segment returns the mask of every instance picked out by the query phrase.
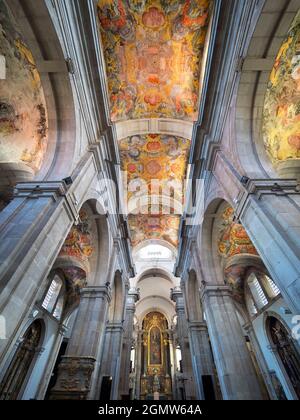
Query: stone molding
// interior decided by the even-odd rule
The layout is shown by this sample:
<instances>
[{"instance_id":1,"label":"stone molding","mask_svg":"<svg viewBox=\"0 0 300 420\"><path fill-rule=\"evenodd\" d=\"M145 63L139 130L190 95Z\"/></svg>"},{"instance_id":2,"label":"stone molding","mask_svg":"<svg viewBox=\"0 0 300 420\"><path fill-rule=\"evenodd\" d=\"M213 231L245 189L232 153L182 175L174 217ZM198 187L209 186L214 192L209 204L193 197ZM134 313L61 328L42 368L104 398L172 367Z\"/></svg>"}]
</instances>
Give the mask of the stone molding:
<instances>
[{"instance_id":1,"label":"stone molding","mask_svg":"<svg viewBox=\"0 0 300 420\"><path fill-rule=\"evenodd\" d=\"M232 293L230 287L223 285L206 285L200 290L201 300L208 299L212 297L232 297Z\"/></svg>"},{"instance_id":2,"label":"stone molding","mask_svg":"<svg viewBox=\"0 0 300 420\"><path fill-rule=\"evenodd\" d=\"M111 288L108 286L101 286L97 287L86 287L81 290L80 294L82 299L97 299L101 298L102 299L107 299L108 303L110 303L112 296Z\"/></svg>"}]
</instances>

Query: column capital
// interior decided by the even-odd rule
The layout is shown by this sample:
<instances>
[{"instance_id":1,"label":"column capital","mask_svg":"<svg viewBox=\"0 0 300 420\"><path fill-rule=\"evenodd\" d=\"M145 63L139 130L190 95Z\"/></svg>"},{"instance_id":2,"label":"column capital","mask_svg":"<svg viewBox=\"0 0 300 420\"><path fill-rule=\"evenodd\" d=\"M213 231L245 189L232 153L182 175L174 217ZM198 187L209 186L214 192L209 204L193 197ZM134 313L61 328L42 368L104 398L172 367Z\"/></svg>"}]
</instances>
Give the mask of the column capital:
<instances>
[{"instance_id":1,"label":"column capital","mask_svg":"<svg viewBox=\"0 0 300 420\"><path fill-rule=\"evenodd\" d=\"M188 323L188 327L190 331L207 331L207 325L205 321L189 321Z\"/></svg>"},{"instance_id":2,"label":"column capital","mask_svg":"<svg viewBox=\"0 0 300 420\"><path fill-rule=\"evenodd\" d=\"M201 299L203 299L213 297L226 297L224 296L232 297L232 292L230 287L225 285L210 285L206 284L200 289Z\"/></svg>"},{"instance_id":3,"label":"column capital","mask_svg":"<svg viewBox=\"0 0 300 420\"><path fill-rule=\"evenodd\" d=\"M109 285L104 285L106 286L92 287L86 287L81 290L80 294L82 299L102 298L106 298L108 302L110 302L112 297L111 289Z\"/></svg>"},{"instance_id":4,"label":"column capital","mask_svg":"<svg viewBox=\"0 0 300 420\"><path fill-rule=\"evenodd\" d=\"M136 288L130 288L128 292L128 298L133 301L135 302L133 303L135 303L140 300L140 289Z\"/></svg>"},{"instance_id":5,"label":"column capital","mask_svg":"<svg viewBox=\"0 0 300 420\"><path fill-rule=\"evenodd\" d=\"M43 182L29 182L17 184L14 191L14 196L17 197L35 198L44 197L54 197L63 196L67 193L68 189L67 185L63 181L57 182L47 182L41 181Z\"/></svg>"},{"instance_id":6,"label":"column capital","mask_svg":"<svg viewBox=\"0 0 300 420\"><path fill-rule=\"evenodd\" d=\"M124 332L124 329L123 322L115 322L117 323L112 322L110 323L108 323L106 327L106 331L113 333L120 332L120 333Z\"/></svg>"},{"instance_id":7,"label":"column capital","mask_svg":"<svg viewBox=\"0 0 300 420\"><path fill-rule=\"evenodd\" d=\"M299 187L299 183L297 180L281 179L249 179L245 186L245 190L240 195L238 201L237 207L235 213L238 219L240 218L246 205L247 201L251 195L256 196L259 201L263 195L273 195L277 196L298 195L300 194Z\"/></svg>"},{"instance_id":8,"label":"column capital","mask_svg":"<svg viewBox=\"0 0 300 420\"><path fill-rule=\"evenodd\" d=\"M74 220L78 220L78 214L79 210L77 201L73 199L72 195L69 192L69 188L64 181L52 182L43 181L41 182L29 182L17 184L14 190L14 198L36 199L43 198L52 198L54 202L57 202L60 198L64 198Z\"/></svg>"},{"instance_id":9,"label":"column capital","mask_svg":"<svg viewBox=\"0 0 300 420\"><path fill-rule=\"evenodd\" d=\"M172 288L170 293L170 297L173 302L177 303L178 299L183 298L183 293L181 288L179 287L174 287L176 288Z\"/></svg>"}]
</instances>

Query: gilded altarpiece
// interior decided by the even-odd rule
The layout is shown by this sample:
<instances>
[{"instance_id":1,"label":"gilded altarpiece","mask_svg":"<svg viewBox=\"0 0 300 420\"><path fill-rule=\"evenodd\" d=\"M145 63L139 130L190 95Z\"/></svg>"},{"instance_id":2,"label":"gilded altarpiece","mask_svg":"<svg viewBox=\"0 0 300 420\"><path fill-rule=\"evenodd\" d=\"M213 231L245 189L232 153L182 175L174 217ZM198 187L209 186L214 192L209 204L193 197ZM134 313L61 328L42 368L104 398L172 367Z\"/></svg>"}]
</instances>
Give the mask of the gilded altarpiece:
<instances>
[{"instance_id":1,"label":"gilded altarpiece","mask_svg":"<svg viewBox=\"0 0 300 420\"><path fill-rule=\"evenodd\" d=\"M141 399L154 399L155 395L162 399L172 399L172 390L171 371L170 354L169 333L167 320L164 315L158 312L152 312L147 315L143 322L143 335L142 358L141 396Z\"/></svg>"}]
</instances>

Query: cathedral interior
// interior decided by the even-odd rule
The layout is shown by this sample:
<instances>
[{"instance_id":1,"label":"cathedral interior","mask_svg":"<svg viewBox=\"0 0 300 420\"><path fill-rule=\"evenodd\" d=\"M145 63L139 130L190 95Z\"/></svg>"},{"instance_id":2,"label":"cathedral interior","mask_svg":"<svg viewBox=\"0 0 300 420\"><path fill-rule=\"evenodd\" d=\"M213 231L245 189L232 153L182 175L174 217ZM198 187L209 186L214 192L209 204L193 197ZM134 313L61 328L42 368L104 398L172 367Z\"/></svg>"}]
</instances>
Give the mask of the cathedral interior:
<instances>
[{"instance_id":1,"label":"cathedral interior","mask_svg":"<svg viewBox=\"0 0 300 420\"><path fill-rule=\"evenodd\" d=\"M182 400L300 400L300 0L0 0L0 400Z\"/></svg>"}]
</instances>

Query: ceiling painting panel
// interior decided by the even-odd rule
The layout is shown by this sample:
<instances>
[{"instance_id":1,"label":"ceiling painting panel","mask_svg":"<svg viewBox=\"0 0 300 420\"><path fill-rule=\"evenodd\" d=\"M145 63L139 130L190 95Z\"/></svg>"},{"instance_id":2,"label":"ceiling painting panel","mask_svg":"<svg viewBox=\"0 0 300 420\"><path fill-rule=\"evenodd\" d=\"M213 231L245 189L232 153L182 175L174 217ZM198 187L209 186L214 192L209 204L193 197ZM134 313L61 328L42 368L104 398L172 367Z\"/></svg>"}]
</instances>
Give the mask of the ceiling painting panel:
<instances>
[{"instance_id":1,"label":"ceiling painting panel","mask_svg":"<svg viewBox=\"0 0 300 420\"><path fill-rule=\"evenodd\" d=\"M127 178L127 200L135 202L134 214L130 213L129 222L133 247L146 240L164 240L176 247L178 243L178 233L181 213L174 202L183 204L183 196L190 145L190 141L179 137L164 135L152 134L143 136L134 136L121 140L119 144L121 159L121 168ZM170 200L165 203L162 197Z\"/></svg>"},{"instance_id":2,"label":"ceiling painting panel","mask_svg":"<svg viewBox=\"0 0 300 420\"><path fill-rule=\"evenodd\" d=\"M188 157L190 148L190 141L176 136L160 135L153 134L144 136L134 136L121 140L119 143L122 171L126 172L128 184L132 187L128 191L128 198L130 199L134 193L134 191L138 191L140 186L144 183L148 189L148 194L153 194L156 192L151 189L156 187L154 180L159 182L160 187L168 192L168 188L174 185L182 186L186 175ZM174 180L176 184L172 183Z\"/></svg>"},{"instance_id":3,"label":"ceiling painting panel","mask_svg":"<svg viewBox=\"0 0 300 420\"><path fill-rule=\"evenodd\" d=\"M300 159L300 52L300 11L299 11L287 36L278 53L270 78L264 104L263 123L263 131L265 147L274 165L280 162L295 159Z\"/></svg>"},{"instance_id":4,"label":"ceiling painting panel","mask_svg":"<svg viewBox=\"0 0 300 420\"><path fill-rule=\"evenodd\" d=\"M98 5L98 17L106 66L111 112L111 118L113 122L145 118L169 118L196 121L198 117L198 112L201 70L203 62L203 53L206 40L212 0L142 0L138 1L130 0L99 0Z\"/></svg>"}]
</instances>

